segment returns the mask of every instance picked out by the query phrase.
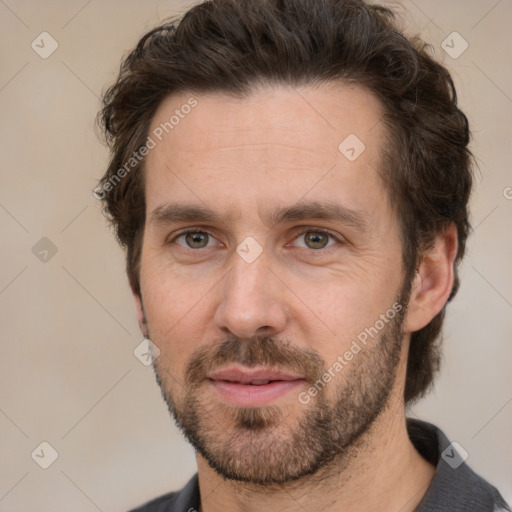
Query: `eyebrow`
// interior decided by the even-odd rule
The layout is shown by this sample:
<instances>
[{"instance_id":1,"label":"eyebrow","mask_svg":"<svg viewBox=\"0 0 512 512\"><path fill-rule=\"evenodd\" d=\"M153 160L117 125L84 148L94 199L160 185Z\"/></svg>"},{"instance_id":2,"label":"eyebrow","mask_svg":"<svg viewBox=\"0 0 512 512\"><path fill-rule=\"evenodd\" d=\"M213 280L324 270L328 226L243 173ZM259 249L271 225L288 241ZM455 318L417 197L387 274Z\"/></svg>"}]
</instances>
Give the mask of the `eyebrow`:
<instances>
[{"instance_id":1,"label":"eyebrow","mask_svg":"<svg viewBox=\"0 0 512 512\"><path fill-rule=\"evenodd\" d=\"M370 224L367 212L350 209L333 202L308 201L298 203L289 207L279 208L277 207L266 211L264 217L268 218L268 223L272 226L288 222L308 220L325 220L337 222L353 227L361 231L366 231ZM149 218L150 223L157 225L182 222L217 223L224 223L230 219L221 217L218 213L205 206L174 203L159 206L152 211Z\"/></svg>"},{"instance_id":2,"label":"eyebrow","mask_svg":"<svg viewBox=\"0 0 512 512\"><path fill-rule=\"evenodd\" d=\"M173 203L159 206L153 210L150 216L150 222L154 224L165 224L175 222L222 222L220 216L212 210L206 207L201 206Z\"/></svg>"},{"instance_id":3,"label":"eyebrow","mask_svg":"<svg viewBox=\"0 0 512 512\"><path fill-rule=\"evenodd\" d=\"M308 220L325 220L338 222L344 224L349 225L359 230L364 231L370 226L369 217L367 212L350 209L333 202L324 202L311 201L307 202L300 202L290 207L273 209L269 216L273 225L286 222Z\"/></svg>"}]
</instances>

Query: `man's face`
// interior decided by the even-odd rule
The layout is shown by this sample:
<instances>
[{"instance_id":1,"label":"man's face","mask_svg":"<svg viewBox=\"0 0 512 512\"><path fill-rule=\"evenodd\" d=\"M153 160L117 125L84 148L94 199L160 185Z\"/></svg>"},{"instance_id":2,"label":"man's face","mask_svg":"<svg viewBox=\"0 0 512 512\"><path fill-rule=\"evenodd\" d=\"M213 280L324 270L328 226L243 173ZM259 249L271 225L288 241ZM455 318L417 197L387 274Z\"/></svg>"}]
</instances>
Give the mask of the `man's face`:
<instances>
[{"instance_id":1,"label":"man's face","mask_svg":"<svg viewBox=\"0 0 512 512\"><path fill-rule=\"evenodd\" d=\"M384 144L381 106L375 97L362 89L337 84L311 88L267 87L239 101L220 94L195 95L198 104L158 141L147 157L145 184L147 206L140 275L144 314L149 336L161 351L154 367L162 392L175 418L202 458L224 477L255 483L282 483L313 473L326 464L345 455L401 389L395 376L402 356L402 322L407 303L403 277L399 226L377 172ZM192 95L182 94L169 97L157 110L149 135L185 105Z\"/></svg>"}]
</instances>

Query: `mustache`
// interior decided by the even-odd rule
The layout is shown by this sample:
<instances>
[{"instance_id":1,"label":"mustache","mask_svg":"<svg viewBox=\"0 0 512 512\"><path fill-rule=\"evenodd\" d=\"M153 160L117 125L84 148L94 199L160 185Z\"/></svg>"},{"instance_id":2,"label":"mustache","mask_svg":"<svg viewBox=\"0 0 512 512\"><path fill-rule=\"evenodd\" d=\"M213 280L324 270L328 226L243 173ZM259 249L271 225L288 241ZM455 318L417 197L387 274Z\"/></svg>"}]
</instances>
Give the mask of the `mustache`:
<instances>
[{"instance_id":1,"label":"mustache","mask_svg":"<svg viewBox=\"0 0 512 512\"><path fill-rule=\"evenodd\" d=\"M223 365L230 363L249 367L262 366L273 369L278 369L300 375L308 382L312 384L317 381L325 372L325 361L316 353L310 350L305 350L295 347L287 340L279 340L267 335L248 338L239 338L235 336L226 339L218 345L198 348L193 354L185 372L185 383L189 386L195 387L205 380L209 373Z\"/></svg>"}]
</instances>

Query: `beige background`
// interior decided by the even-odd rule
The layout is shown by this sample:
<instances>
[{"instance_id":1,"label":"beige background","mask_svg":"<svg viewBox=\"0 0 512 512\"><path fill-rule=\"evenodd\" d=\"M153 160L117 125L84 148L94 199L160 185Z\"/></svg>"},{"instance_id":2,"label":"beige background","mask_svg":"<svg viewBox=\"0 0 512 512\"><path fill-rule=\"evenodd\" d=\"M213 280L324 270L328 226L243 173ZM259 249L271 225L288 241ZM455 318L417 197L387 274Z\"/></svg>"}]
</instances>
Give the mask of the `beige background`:
<instances>
[{"instance_id":1,"label":"beige background","mask_svg":"<svg viewBox=\"0 0 512 512\"><path fill-rule=\"evenodd\" d=\"M162 401L150 367L144 367L132 353L141 340L123 270L123 258L91 193L106 164L106 152L95 136L94 121L102 89L113 80L121 58L151 26L193 2L155 0L73 1L0 0L1 62L0 70L1 150L0 226L1 230L0 293L1 334L0 387L0 512L29 512L72 510L76 512L123 511L156 495L182 486L196 470L193 452L177 432ZM449 309L444 342L445 362L434 393L411 410L410 414L436 423L469 452L469 465L500 488L507 500L512 501L512 246L511 231L512 209L511 141L512 105L512 2L508 0L405 0L406 23L432 43L436 53L454 73L462 103L473 125L474 145L481 172L472 204L474 232L463 269L461 293ZM60 456L47 470L41 469L30 456L42 441L50 442ZM60 46L48 59L42 59L30 46L42 31L48 31ZM456 60L445 53L440 43L456 30L470 46ZM49 238L58 251L44 263L31 250L42 237ZM455 50L460 49L461 40L454 41Z\"/></svg>"}]
</instances>

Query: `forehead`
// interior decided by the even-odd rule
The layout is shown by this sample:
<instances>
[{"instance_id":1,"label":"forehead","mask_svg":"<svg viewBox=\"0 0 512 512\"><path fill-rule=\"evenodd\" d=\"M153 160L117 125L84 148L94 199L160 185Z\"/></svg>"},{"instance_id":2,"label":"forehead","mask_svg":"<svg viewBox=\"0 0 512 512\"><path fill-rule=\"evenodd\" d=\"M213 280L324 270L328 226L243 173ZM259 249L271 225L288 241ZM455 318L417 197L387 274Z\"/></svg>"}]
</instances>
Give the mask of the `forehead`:
<instances>
[{"instance_id":1,"label":"forehead","mask_svg":"<svg viewBox=\"0 0 512 512\"><path fill-rule=\"evenodd\" d=\"M223 197L224 204L237 193L252 200L252 205L261 208L261 201L287 199L293 203L307 194L314 200L327 196L330 201L345 194L345 201L349 203L358 195L377 193L376 184L383 146L382 106L377 98L364 88L336 83L330 83L313 87L261 86L245 97L234 98L222 93L183 93L171 95L161 104L152 121L149 134L155 143L146 160L146 200L149 211L168 201L170 192L201 201Z\"/></svg>"}]
</instances>

